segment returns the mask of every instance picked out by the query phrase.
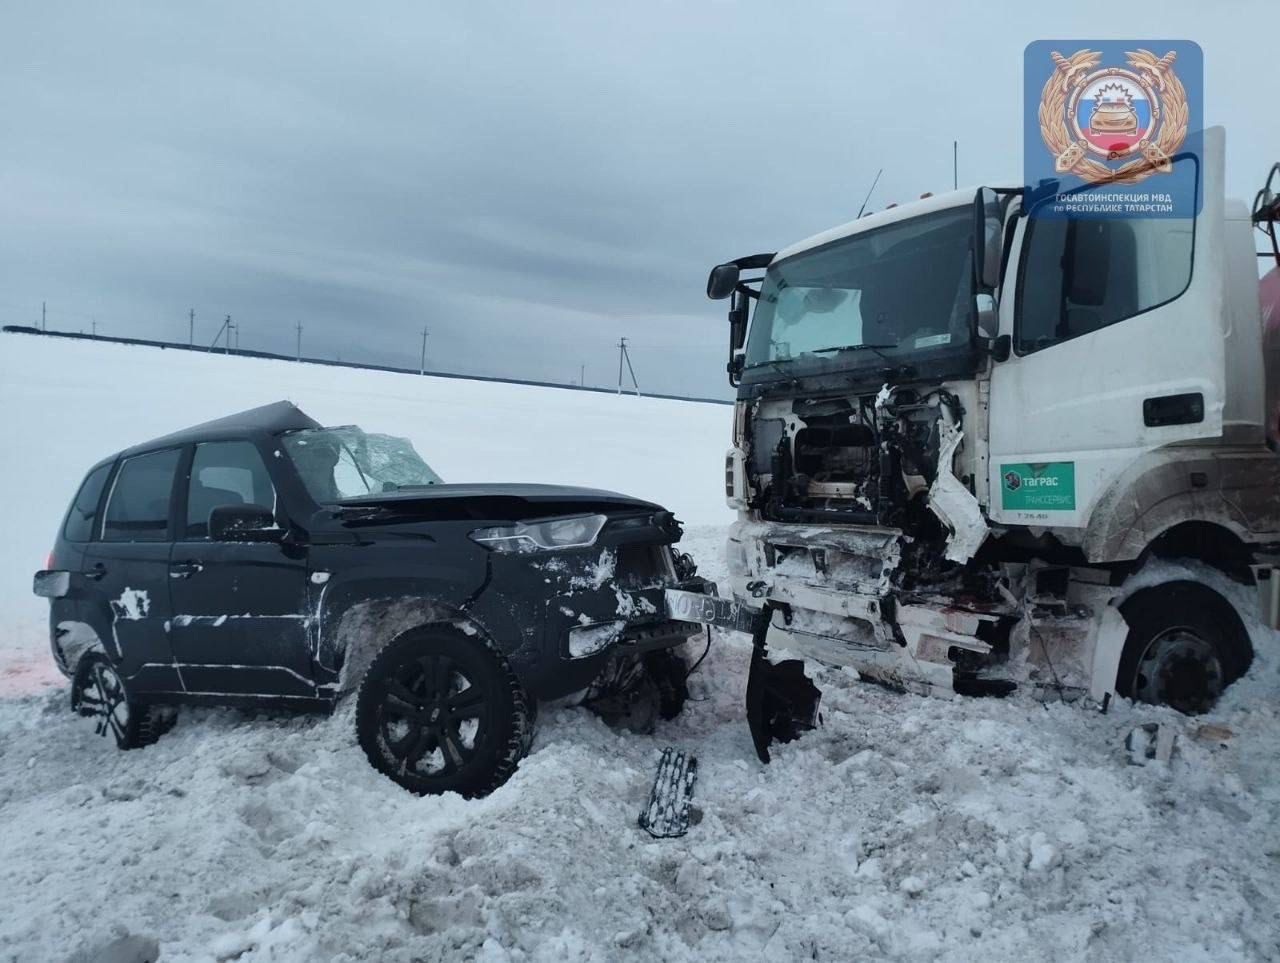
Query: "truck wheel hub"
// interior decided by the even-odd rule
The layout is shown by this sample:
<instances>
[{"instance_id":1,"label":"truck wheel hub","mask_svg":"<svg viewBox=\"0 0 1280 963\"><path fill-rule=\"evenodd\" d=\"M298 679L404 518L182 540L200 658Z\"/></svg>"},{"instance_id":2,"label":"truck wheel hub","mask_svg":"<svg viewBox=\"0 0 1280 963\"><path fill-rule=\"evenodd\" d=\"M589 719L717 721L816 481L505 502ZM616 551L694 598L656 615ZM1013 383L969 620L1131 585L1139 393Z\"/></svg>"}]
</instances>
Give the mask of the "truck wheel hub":
<instances>
[{"instance_id":1,"label":"truck wheel hub","mask_svg":"<svg viewBox=\"0 0 1280 963\"><path fill-rule=\"evenodd\" d=\"M1224 675L1221 662L1213 644L1188 628L1176 628L1165 631L1152 640L1138 665L1132 693L1139 700L1155 704L1166 704L1184 713L1195 714L1207 711L1224 689Z\"/></svg>"}]
</instances>

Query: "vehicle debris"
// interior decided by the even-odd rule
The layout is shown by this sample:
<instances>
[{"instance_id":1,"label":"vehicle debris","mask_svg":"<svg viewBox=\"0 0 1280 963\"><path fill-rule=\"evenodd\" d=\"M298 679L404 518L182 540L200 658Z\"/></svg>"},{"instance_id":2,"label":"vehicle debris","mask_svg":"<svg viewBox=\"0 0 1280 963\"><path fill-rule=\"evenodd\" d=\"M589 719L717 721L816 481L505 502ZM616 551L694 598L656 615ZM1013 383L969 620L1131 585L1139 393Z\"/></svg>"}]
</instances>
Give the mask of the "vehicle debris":
<instances>
[{"instance_id":1,"label":"vehicle debris","mask_svg":"<svg viewBox=\"0 0 1280 963\"><path fill-rule=\"evenodd\" d=\"M667 747L662 752L647 803L638 818L638 825L654 838L676 838L686 835L690 825L693 794L698 772L697 757L689 756L683 751Z\"/></svg>"}]
</instances>

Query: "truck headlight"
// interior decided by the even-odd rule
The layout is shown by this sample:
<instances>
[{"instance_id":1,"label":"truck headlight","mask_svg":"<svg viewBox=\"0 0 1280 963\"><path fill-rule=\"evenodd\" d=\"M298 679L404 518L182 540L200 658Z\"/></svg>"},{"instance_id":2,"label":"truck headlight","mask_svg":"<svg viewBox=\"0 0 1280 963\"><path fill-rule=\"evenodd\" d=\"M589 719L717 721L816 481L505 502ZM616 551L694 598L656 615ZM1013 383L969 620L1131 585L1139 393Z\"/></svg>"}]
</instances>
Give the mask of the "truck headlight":
<instances>
[{"instance_id":1,"label":"truck headlight","mask_svg":"<svg viewBox=\"0 0 1280 963\"><path fill-rule=\"evenodd\" d=\"M468 535L471 539L489 550L505 553L518 554L565 550L593 546L608 519L605 515L594 514L543 519L475 530Z\"/></svg>"}]
</instances>

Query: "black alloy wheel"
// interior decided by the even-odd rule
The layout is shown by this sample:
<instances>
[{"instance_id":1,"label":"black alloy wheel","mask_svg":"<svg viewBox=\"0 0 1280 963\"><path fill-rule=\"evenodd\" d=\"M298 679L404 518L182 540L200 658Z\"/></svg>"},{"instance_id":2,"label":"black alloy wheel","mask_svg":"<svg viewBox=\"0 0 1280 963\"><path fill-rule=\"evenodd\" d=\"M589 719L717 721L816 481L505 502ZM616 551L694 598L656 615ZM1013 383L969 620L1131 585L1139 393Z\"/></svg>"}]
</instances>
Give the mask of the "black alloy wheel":
<instances>
[{"instance_id":1,"label":"black alloy wheel","mask_svg":"<svg viewBox=\"0 0 1280 963\"><path fill-rule=\"evenodd\" d=\"M388 644L374 659L361 686L357 706L357 736L372 765L406 788L421 795L455 791L466 796L485 795L508 778L527 749L532 718L523 692L500 653L479 637L469 636L449 627L430 627L405 633Z\"/></svg>"},{"instance_id":2,"label":"black alloy wheel","mask_svg":"<svg viewBox=\"0 0 1280 963\"><path fill-rule=\"evenodd\" d=\"M71 694L72 709L80 716L95 720L95 732L100 736L112 735L119 749L124 750L139 748L154 743L171 723L172 716L162 715L158 707L139 704L131 700L126 684L113 664L102 653L90 653L80 660L72 681Z\"/></svg>"}]
</instances>

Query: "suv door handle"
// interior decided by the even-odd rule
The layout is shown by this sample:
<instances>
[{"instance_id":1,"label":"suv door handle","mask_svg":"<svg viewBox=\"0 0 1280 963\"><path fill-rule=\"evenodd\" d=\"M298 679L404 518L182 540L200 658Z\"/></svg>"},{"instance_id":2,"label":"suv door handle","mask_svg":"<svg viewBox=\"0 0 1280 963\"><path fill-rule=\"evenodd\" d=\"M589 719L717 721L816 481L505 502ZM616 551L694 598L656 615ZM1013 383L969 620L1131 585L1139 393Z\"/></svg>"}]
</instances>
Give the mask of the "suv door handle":
<instances>
[{"instance_id":1,"label":"suv door handle","mask_svg":"<svg viewBox=\"0 0 1280 963\"><path fill-rule=\"evenodd\" d=\"M195 561L184 561L170 564L170 578L181 579L186 579L203 570L203 565Z\"/></svg>"},{"instance_id":2,"label":"suv door handle","mask_svg":"<svg viewBox=\"0 0 1280 963\"><path fill-rule=\"evenodd\" d=\"M94 564L93 568L89 571L84 572L84 576L89 579L96 581L102 579L107 573L106 567L103 563L99 562Z\"/></svg>"}]
</instances>

